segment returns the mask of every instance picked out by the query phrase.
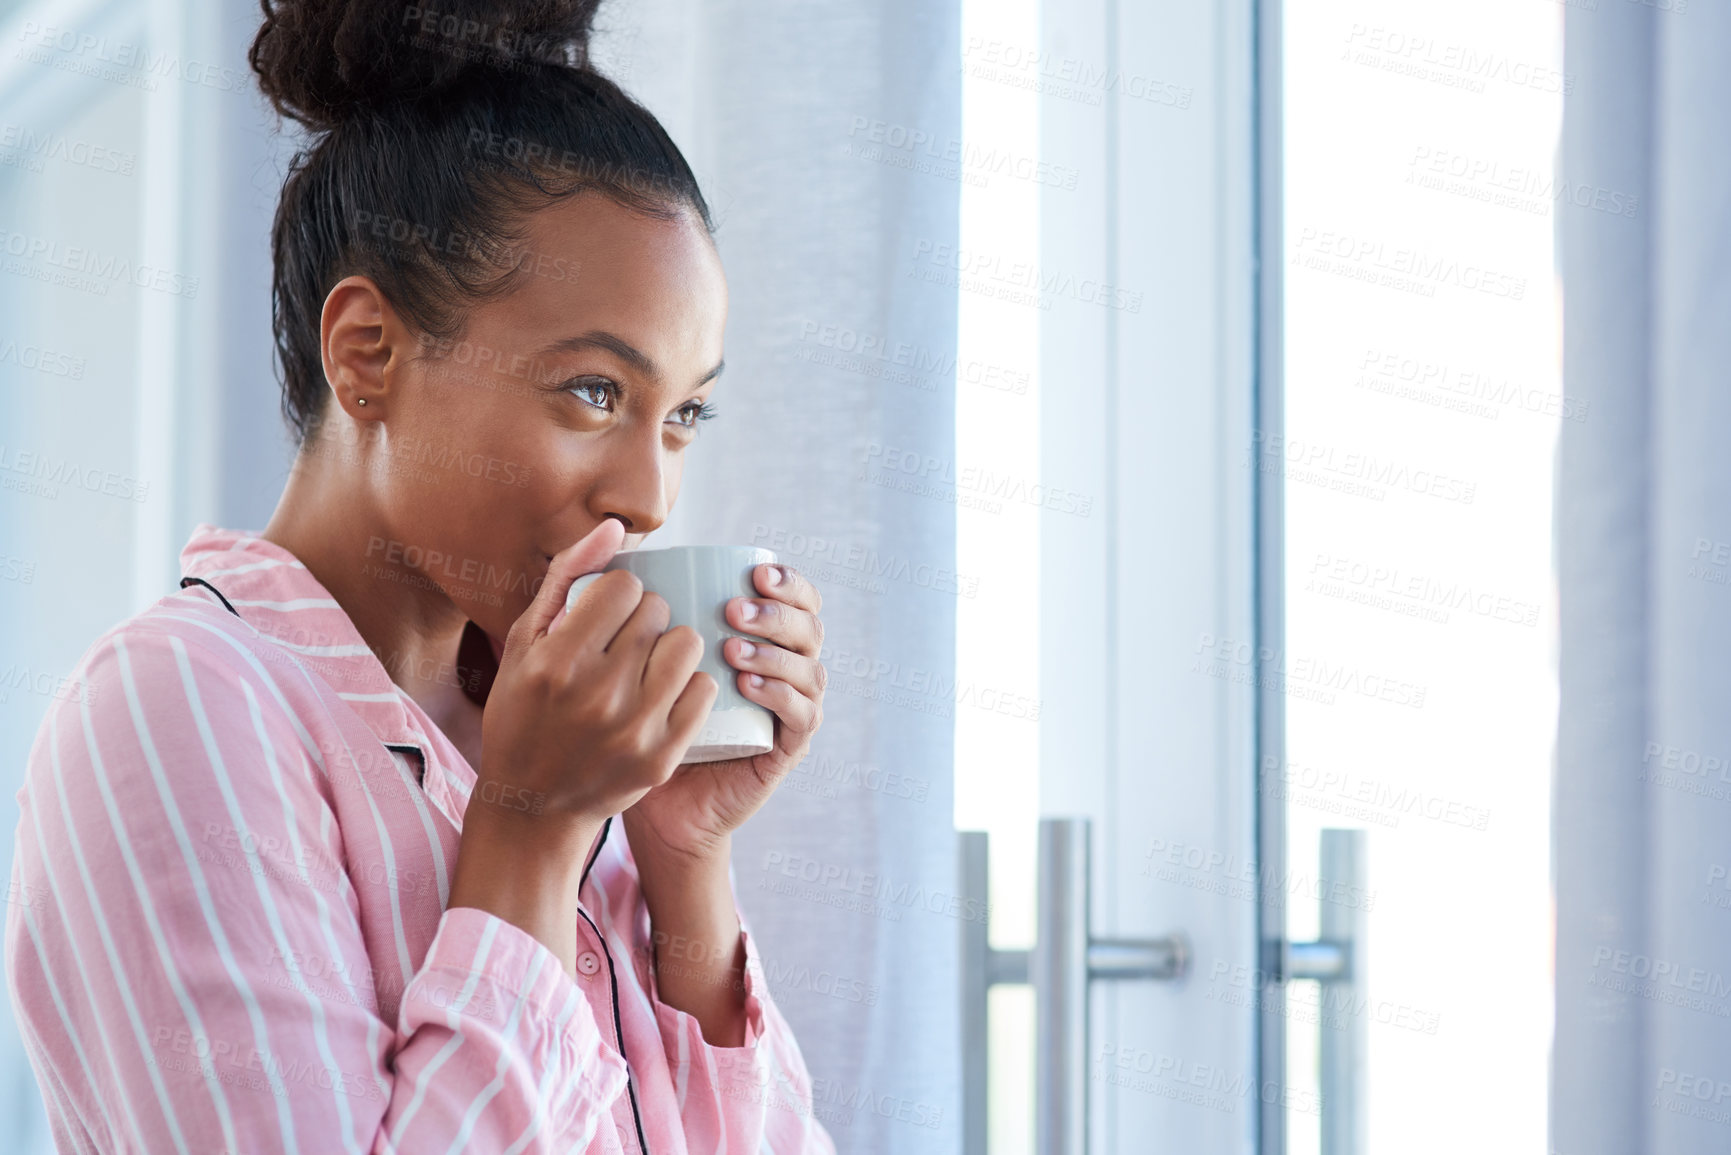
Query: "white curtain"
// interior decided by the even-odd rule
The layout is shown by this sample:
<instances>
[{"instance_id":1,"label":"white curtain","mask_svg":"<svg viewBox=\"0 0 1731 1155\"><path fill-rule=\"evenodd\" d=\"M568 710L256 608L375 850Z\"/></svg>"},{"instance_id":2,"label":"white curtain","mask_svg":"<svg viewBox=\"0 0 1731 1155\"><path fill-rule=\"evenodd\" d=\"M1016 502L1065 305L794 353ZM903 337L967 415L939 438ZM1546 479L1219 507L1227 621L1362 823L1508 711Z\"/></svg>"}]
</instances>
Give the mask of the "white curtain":
<instances>
[{"instance_id":1,"label":"white curtain","mask_svg":"<svg viewBox=\"0 0 1731 1155\"><path fill-rule=\"evenodd\" d=\"M1565 10L1566 93L1558 222L1565 309L1564 386L1586 419L1562 423L1557 511L1561 703L1555 787L1556 995L1551 1150L1572 1155L1720 1152L1731 1146L1731 771L1731 344L1731 21L1731 5L1678 0L1642 4L1605 0Z\"/></svg>"},{"instance_id":2,"label":"white curtain","mask_svg":"<svg viewBox=\"0 0 1731 1155\"><path fill-rule=\"evenodd\" d=\"M940 472L954 456L953 378L930 367L955 351L956 288L919 277L956 245L959 189L943 159L960 135L959 6L947 0L745 3L728 0L649 0L602 9L596 62L655 111L691 160L720 222L717 237L731 286L725 377L669 524L648 543L762 543L815 577L823 591L829 685L824 726L805 765L736 839L735 876L742 903L763 945L773 993L794 1027L816 1083L816 1112L844 1152L951 1152L959 1146L958 915L977 913L956 902L952 803L955 523L954 506L881 484L913 462Z\"/></svg>"}]
</instances>

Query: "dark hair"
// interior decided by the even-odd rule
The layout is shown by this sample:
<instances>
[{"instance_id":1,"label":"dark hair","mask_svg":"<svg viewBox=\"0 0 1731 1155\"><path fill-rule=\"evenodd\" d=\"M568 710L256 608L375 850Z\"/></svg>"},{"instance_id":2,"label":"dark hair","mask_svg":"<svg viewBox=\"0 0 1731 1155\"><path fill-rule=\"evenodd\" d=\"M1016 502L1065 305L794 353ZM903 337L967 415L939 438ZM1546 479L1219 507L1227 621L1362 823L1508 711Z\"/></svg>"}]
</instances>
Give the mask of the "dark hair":
<instances>
[{"instance_id":1,"label":"dark hair","mask_svg":"<svg viewBox=\"0 0 1731 1155\"><path fill-rule=\"evenodd\" d=\"M318 430L328 393L319 346L323 301L337 281L353 273L370 277L407 321L426 336L450 339L461 330L463 306L508 292L523 274L525 217L552 201L594 189L637 211L669 219L692 210L711 233L715 225L689 165L653 115L589 65L588 46L598 0L427 0L424 7L387 0L260 0L265 18L248 54L263 91L280 114L311 129L313 142L293 158L273 224L273 328L282 377L282 411L301 445Z\"/></svg>"}]
</instances>

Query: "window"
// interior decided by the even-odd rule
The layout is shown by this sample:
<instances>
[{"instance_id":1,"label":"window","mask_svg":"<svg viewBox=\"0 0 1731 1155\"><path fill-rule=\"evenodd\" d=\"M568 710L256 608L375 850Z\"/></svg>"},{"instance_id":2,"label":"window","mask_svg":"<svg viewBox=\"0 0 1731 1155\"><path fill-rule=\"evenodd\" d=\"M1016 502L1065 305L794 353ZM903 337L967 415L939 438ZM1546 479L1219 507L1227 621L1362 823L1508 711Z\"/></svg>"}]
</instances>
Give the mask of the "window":
<instances>
[{"instance_id":1,"label":"window","mask_svg":"<svg viewBox=\"0 0 1731 1155\"><path fill-rule=\"evenodd\" d=\"M1580 211L1552 177L1562 106L1561 6L1423 3L1288 5L1284 15L1285 428L1265 455L1281 467L1285 493L1286 759L1263 772L1264 797L1283 801L1292 876L1315 872L1322 827L1367 830L1368 987L1356 1005L1311 982L1288 990L1288 1076L1295 1088L1314 1091L1320 1036L1353 1017L1366 1019L1368 1150L1412 1153L1544 1149L1552 1000L1549 811L1557 694L1551 524L1553 456L1564 411L1560 372L1560 302L1552 251L1557 214ZM1289 887L1289 938L1316 938L1318 902ZM1288 1113L1291 1152L1319 1151L1319 1117Z\"/></svg>"}]
</instances>

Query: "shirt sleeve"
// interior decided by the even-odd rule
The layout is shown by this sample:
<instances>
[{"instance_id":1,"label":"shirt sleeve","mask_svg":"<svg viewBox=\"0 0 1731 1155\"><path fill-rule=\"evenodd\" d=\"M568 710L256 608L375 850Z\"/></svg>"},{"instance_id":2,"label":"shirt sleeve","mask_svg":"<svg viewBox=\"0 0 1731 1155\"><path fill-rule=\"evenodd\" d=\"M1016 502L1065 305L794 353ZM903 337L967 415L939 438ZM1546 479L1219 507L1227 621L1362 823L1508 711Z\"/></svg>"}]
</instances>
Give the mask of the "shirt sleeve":
<instances>
[{"instance_id":1,"label":"shirt sleeve","mask_svg":"<svg viewBox=\"0 0 1731 1155\"><path fill-rule=\"evenodd\" d=\"M586 1148L625 1085L625 1063L602 1036L586 1000L551 951L518 927L476 908L446 909L421 967L401 990L396 1029L382 1018L338 829L321 772L307 749L307 732L279 695L284 668L249 666L196 637L128 630L94 649L78 697L54 702L32 748L20 807L12 885L4 942L9 991L57 1136L81 1136L66 1148L161 1152L563 1153Z\"/></svg>"},{"instance_id":2,"label":"shirt sleeve","mask_svg":"<svg viewBox=\"0 0 1731 1155\"><path fill-rule=\"evenodd\" d=\"M690 1150L764 1151L777 1155L835 1155L835 1144L814 1113L813 1084L792 1031L769 995L758 950L743 913L739 911L746 956L744 983L746 1027L744 1043L737 1048L708 1044L696 1017L661 1001L654 965L649 967L649 995L679 1094L679 1111Z\"/></svg>"}]
</instances>

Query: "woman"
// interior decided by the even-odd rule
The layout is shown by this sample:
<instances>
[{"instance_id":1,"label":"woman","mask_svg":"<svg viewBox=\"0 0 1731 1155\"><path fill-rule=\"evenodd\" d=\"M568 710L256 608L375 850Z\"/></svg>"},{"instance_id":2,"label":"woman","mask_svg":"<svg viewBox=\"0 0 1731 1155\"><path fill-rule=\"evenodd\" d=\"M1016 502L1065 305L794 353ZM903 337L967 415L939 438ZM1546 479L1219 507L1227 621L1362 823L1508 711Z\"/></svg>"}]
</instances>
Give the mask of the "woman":
<instances>
[{"instance_id":1,"label":"woman","mask_svg":"<svg viewBox=\"0 0 1731 1155\"><path fill-rule=\"evenodd\" d=\"M677 769L718 689L695 669L703 642L627 572L598 579L565 611L568 587L663 524L720 374L726 292L707 209L686 162L653 117L585 64L593 0L407 7L385 0L270 0L250 58L268 98L315 134L285 183L273 233L275 333L299 456L278 507L262 534L199 525L182 551L183 588L99 638L78 667L79 700L55 701L31 749L13 884L42 902L8 906L5 972L61 1151L833 1152L811 1109L811 1081L734 903L729 837L805 754L821 718L819 595L799 573L778 565L752 571L760 597L731 599L726 620L771 644L727 643L741 692L777 715L777 748L759 757Z\"/></svg>"}]
</instances>

